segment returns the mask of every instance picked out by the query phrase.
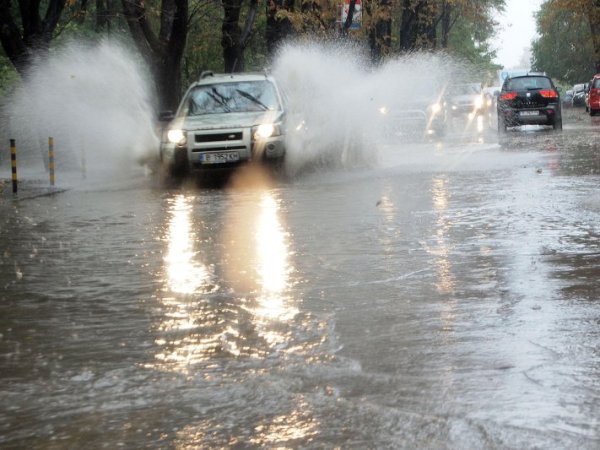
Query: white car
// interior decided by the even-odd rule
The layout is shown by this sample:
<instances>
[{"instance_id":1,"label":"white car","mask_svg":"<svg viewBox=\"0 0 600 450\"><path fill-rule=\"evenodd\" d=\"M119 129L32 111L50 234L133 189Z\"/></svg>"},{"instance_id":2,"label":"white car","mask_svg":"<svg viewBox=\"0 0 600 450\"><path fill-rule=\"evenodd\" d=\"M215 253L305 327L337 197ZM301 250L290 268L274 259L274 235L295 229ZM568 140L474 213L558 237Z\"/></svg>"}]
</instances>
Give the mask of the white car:
<instances>
[{"instance_id":1,"label":"white car","mask_svg":"<svg viewBox=\"0 0 600 450\"><path fill-rule=\"evenodd\" d=\"M253 73L233 74L215 74L211 72L201 74L200 79L189 87L182 100L175 115L167 111L161 114L161 121L168 121L162 132L160 148L160 159L172 175L222 168L230 168L249 161L283 162L285 154L285 135L283 99L274 78L266 74Z\"/></svg>"},{"instance_id":2,"label":"white car","mask_svg":"<svg viewBox=\"0 0 600 450\"><path fill-rule=\"evenodd\" d=\"M467 83L463 84L450 85L447 92L449 113L455 116L461 116L480 115L486 112L487 106L480 82L479 83Z\"/></svg>"}]
</instances>

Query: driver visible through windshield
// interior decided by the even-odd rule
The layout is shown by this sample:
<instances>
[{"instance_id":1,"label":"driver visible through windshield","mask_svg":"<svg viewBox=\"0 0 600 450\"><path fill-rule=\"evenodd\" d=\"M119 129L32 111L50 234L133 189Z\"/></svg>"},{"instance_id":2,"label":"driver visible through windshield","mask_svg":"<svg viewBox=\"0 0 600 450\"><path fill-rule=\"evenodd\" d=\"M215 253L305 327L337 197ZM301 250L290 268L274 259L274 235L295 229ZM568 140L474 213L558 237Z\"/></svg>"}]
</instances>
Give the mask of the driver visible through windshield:
<instances>
[{"instance_id":1,"label":"driver visible through windshield","mask_svg":"<svg viewBox=\"0 0 600 450\"><path fill-rule=\"evenodd\" d=\"M244 112L256 112L280 109L279 101L274 86L267 80L232 83L224 83L198 86L190 92L185 108L180 115L187 116Z\"/></svg>"}]
</instances>

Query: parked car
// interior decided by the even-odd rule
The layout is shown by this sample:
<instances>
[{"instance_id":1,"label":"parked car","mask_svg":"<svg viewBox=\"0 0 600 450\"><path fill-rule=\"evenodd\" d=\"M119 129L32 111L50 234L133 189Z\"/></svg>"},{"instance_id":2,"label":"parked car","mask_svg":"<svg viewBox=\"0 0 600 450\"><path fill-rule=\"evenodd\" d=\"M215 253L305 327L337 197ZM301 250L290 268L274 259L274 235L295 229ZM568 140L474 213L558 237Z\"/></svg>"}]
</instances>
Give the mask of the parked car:
<instances>
[{"instance_id":1,"label":"parked car","mask_svg":"<svg viewBox=\"0 0 600 450\"><path fill-rule=\"evenodd\" d=\"M482 91L482 87L480 83L467 83L463 84L456 84L448 87L447 95L448 111L454 116L464 116L482 114L486 113L487 105L484 95Z\"/></svg>"},{"instance_id":2,"label":"parked car","mask_svg":"<svg viewBox=\"0 0 600 450\"><path fill-rule=\"evenodd\" d=\"M580 84L575 84L573 87L573 98L572 103L574 107L585 107L586 83L578 83Z\"/></svg>"},{"instance_id":3,"label":"parked car","mask_svg":"<svg viewBox=\"0 0 600 450\"><path fill-rule=\"evenodd\" d=\"M594 76L591 81L589 87L588 94L586 98L586 108L590 115L593 116L600 113L600 73Z\"/></svg>"},{"instance_id":4,"label":"parked car","mask_svg":"<svg viewBox=\"0 0 600 450\"><path fill-rule=\"evenodd\" d=\"M504 132L510 127L530 124L541 125L550 125L557 129L562 129L562 114L559 90L548 76L537 74L527 74L529 75L507 78L504 82L498 100L497 111L499 132Z\"/></svg>"},{"instance_id":5,"label":"parked car","mask_svg":"<svg viewBox=\"0 0 600 450\"><path fill-rule=\"evenodd\" d=\"M562 107L569 108L573 106L573 90L566 90L564 94L562 96L561 94L561 99Z\"/></svg>"},{"instance_id":6,"label":"parked car","mask_svg":"<svg viewBox=\"0 0 600 450\"><path fill-rule=\"evenodd\" d=\"M252 160L276 162L281 162L285 154L285 113L282 96L274 77L265 74L255 73L233 74L217 74L210 72L204 72L199 79L188 88L175 114L168 111L161 114L161 120L168 123L163 129L160 147L160 158L171 174L178 174L233 167Z\"/></svg>"}]
</instances>

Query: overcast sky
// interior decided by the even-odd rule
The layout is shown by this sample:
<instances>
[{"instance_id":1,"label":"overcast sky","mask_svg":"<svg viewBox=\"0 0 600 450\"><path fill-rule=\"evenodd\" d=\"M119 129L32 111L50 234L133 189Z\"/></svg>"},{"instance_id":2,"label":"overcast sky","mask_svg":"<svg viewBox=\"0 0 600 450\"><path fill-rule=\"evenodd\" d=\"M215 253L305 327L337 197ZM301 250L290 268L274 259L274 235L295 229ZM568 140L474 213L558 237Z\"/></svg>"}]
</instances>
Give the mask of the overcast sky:
<instances>
[{"instance_id":1,"label":"overcast sky","mask_svg":"<svg viewBox=\"0 0 600 450\"><path fill-rule=\"evenodd\" d=\"M526 48L530 46L531 41L536 35L536 28L535 19L533 15L538 10L543 0L506 0L506 8L504 13L498 17L499 27L494 43L494 47L497 51L496 62L508 69L517 67L522 59Z\"/></svg>"}]
</instances>

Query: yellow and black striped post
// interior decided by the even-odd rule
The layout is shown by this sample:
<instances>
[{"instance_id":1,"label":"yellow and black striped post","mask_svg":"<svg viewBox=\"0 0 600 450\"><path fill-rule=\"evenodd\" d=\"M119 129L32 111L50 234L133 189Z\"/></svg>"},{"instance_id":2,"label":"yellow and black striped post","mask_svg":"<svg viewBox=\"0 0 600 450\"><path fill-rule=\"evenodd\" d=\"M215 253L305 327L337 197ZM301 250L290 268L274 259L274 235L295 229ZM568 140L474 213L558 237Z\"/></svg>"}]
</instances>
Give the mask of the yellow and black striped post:
<instances>
[{"instance_id":1,"label":"yellow and black striped post","mask_svg":"<svg viewBox=\"0 0 600 450\"><path fill-rule=\"evenodd\" d=\"M14 139L10 139L11 162L12 172L12 187L13 193L17 193L18 185L17 173L16 152L16 143Z\"/></svg>"},{"instance_id":2,"label":"yellow and black striped post","mask_svg":"<svg viewBox=\"0 0 600 450\"><path fill-rule=\"evenodd\" d=\"M54 142L53 137L49 137L48 140L48 161L49 177L50 185L53 186L55 185L55 172L54 149Z\"/></svg>"}]
</instances>

